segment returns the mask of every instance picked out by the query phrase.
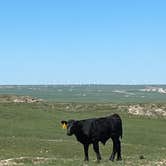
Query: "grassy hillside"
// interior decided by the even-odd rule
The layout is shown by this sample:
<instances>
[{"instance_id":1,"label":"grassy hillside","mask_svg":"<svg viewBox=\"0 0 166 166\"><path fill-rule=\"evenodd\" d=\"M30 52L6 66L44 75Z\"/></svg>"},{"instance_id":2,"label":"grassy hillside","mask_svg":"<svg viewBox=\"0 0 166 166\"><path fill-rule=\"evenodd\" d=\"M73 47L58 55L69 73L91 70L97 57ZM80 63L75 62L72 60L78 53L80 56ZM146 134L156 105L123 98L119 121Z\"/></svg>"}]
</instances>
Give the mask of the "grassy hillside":
<instances>
[{"instance_id":1,"label":"grassy hillside","mask_svg":"<svg viewBox=\"0 0 166 166\"><path fill-rule=\"evenodd\" d=\"M132 116L123 110L109 109L101 105L101 109L96 110L86 107L86 111L75 111L62 109L63 103L61 107L57 105L53 105L46 103L33 103L29 104L25 103L0 103L0 124L1 128L0 133L0 165L15 165L23 164L27 166L34 165L41 165L45 166L50 165L65 165L69 166L88 165L96 165L95 161L96 157L91 146L90 149L90 163L83 163L83 150L82 145L78 143L74 137L70 137L66 135L66 131L61 128L60 121L63 119L83 119L91 117L96 117L105 116L115 112L119 113L123 120L124 135L122 141L122 149L123 161L111 163L113 162L107 161L112 150L112 144L111 140L105 145L107 146L100 145L102 157L103 159L99 165L105 166L112 165L124 165L128 166L133 165L166 165L166 137L165 120L161 118L151 118ZM142 154L145 159L139 159Z\"/></svg>"}]
</instances>

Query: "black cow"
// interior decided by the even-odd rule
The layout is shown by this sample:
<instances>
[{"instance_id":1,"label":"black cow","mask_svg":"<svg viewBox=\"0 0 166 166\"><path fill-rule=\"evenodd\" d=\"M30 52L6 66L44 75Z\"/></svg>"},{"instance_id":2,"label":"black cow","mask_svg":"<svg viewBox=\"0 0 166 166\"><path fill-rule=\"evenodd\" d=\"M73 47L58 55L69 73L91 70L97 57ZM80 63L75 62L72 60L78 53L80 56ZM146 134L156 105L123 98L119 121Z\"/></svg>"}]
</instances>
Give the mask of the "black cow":
<instances>
[{"instance_id":1,"label":"black cow","mask_svg":"<svg viewBox=\"0 0 166 166\"><path fill-rule=\"evenodd\" d=\"M85 161L88 161L89 159L88 153L89 145L92 144L93 144L93 148L95 152L97 157L97 161L99 161L101 160L101 156L99 150L99 141L105 145L106 141L110 138L112 139L113 143L113 150L111 155L109 159L112 161L114 161L115 155L117 152L117 160L121 160L121 143L119 139L120 136L122 139L122 122L120 116L117 114L113 114L113 115L106 117L89 119L81 120L77 120L61 121L62 124L66 124L67 126L67 135L71 136L72 135L74 134L79 142L83 144L84 148L85 157Z\"/></svg>"}]
</instances>

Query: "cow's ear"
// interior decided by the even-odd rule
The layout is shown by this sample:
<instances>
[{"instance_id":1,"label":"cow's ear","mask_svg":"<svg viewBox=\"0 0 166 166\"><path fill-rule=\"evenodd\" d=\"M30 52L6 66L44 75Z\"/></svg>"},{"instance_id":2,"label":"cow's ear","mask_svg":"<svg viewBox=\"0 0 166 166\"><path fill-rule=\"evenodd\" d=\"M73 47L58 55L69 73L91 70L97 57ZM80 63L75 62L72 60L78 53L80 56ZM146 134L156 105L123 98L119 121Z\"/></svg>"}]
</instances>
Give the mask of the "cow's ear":
<instances>
[{"instance_id":1,"label":"cow's ear","mask_svg":"<svg viewBox=\"0 0 166 166\"><path fill-rule=\"evenodd\" d=\"M67 125L67 121L63 121L65 120L61 121L61 124L64 125L64 124Z\"/></svg>"},{"instance_id":2,"label":"cow's ear","mask_svg":"<svg viewBox=\"0 0 166 166\"><path fill-rule=\"evenodd\" d=\"M63 129L67 129L67 121L61 121L62 127Z\"/></svg>"}]
</instances>

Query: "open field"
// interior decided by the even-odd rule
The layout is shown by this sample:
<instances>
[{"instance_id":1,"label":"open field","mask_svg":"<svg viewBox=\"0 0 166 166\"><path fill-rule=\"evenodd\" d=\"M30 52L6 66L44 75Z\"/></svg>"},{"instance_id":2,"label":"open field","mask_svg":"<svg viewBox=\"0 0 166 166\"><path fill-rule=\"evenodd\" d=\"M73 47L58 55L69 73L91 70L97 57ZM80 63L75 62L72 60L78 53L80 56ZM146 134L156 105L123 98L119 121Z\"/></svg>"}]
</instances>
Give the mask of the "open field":
<instances>
[{"instance_id":1,"label":"open field","mask_svg":"<svg viewBox=\"0 0 166 166\"><path fill-rule=\"evenodd\" d=\"M85 111L66 110L66 104L60 103L61 107L57 104L41 102L37 103L0 103L0 124L1 128L0 133L0 166L7 165L19 165L32 166L30 165L44 166L57 165L75 166L84 165L88 166L99 165L104 166L113 165L127 165L125 166L147 165L151 166L166 165L166 131L165 127L166 121L163 117L154 117L134 116L127 113L125 109L122 108L121 110L107 106L107 107L100 105L100 109L91 109L94 107L85 107ZM109 115L115 112L120 114L123 120L124 135L122 141L122 150L123 160L119 162L115 161L114 163L107 161L112 150L112 144L111 140L105 145L107 146L100 145L101 153L103 158L100 164L95 164L96 157L91 146L90 149L90 163L83 163L83 148L81 144L77 142L74 136L70 137L66 135L66 131L61 128L60 121L64 119L82 119L92 117L97 117ZM98 108L95 103L91 104L96 108ZM145 159L139 159L142 154ZM76 106L80 104L75 103Z\"/></svg>"},{"instance_id":2,"label":"open field","mask_svg":"<svg viewBox=\"0 0 166 166\"><path fill-rule=\"evenodd\" d=\"M41 165L45 166L54 165L60 166L61 165L73 166L82 165L90 166L97 165L105 166L112 165L124 165L128 166L133 165L150 165L162 166L166 165L166 131L165 127L166 121L166 96L165 92L166 86L117 86L97 86L99 85L91 86L87 85L81 86L70 85L72 86L0 86L0 124L1 128L0 133L0 166L9 165L23 165L27 166L36 165ZM66 135L66 131L61 128L60 121L68 119L83 119L93 117L99 117L109 115L116 112L121 115L123 122L124 135L122 141L122 147L123 161L111 163L108 159L112 150L112 144L111 140L105 145L107 146L100 145L102 160L100 164L95 164L96 157L91 146L90 149L90 163L83 163L83 148L81 144L77 142L74 136L70 137ZM142 155L144 159L140 159Z\"/></svg>"}]
</instances>

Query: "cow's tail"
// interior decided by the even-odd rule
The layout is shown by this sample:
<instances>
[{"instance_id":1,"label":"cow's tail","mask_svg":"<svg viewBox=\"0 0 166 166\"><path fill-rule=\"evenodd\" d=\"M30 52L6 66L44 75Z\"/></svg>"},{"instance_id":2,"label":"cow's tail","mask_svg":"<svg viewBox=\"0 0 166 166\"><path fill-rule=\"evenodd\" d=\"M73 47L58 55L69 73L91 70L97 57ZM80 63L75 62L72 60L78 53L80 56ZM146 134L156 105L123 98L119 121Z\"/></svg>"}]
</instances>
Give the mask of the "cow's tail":
<instances>
[{"instance_id":1,"label":"cow's tail","mask_svg":"<svg viewBox=\"0 0 166 166\"><path fill-rule=\"evenodd\" d=\"M117 114L113 114L113 116L116 120L117 124L118 136L122 138L120 139L122 139L123 132L122 123L121 117Z\"/></svg>"},{"instance_id":2,"label":"cow's tail","mask_svg":"<svg viewBox=\"0 0 166 166\"><path fill-rule=\"evenodd\" d=\"M119 135L121 138L122 139L123 134L122 121L120 117L119 131Z\"/></svg>"}]
</instances>

